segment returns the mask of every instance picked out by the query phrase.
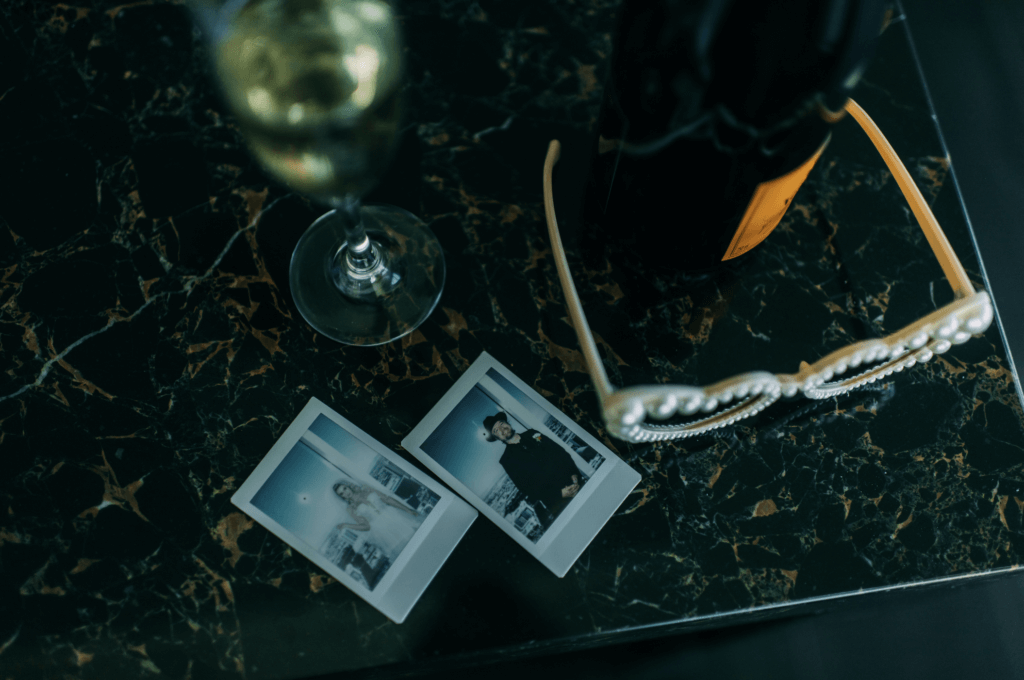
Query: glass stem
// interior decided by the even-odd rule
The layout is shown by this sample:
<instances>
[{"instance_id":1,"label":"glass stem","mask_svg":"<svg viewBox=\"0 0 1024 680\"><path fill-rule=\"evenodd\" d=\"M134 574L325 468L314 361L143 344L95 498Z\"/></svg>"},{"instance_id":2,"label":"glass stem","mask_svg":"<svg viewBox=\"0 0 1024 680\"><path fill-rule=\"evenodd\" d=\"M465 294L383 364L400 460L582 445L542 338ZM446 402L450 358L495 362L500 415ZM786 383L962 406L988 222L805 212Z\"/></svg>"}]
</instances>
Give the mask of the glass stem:
<instances>
[{"instance_id":1,"label":"glass stem","mask_svg":"<svg viewBox=\"0 0 1024 680\"><path fill-rule=\"evenodd\" d=\"M348 245L345 249L346 266L350 269L366 271L375 267L379 258L376 249L372 248L370 240L366 233L360 214L361 201L358 197L349 196L335 202L334 206L343 222L346 238Z\"/></svg>"}]
</instances>

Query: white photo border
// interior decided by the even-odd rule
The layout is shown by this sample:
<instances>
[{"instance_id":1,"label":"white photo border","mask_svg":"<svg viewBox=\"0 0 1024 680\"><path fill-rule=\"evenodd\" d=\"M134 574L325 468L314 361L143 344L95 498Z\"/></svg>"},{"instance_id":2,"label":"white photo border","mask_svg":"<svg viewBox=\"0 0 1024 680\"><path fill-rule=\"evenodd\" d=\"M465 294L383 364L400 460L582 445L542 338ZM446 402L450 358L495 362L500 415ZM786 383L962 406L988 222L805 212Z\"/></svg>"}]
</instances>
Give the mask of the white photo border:
<instances>
[{"instance_id":1,"label":"white photo border","mask_svg":"<svg viewBox=\"0 0 1024 680\"><path fill-rule=\"evenodd\" d=\"M477 516L477 512L449 490L384 446L350 421L335 412L313 396L302 410L231 498L231 503L396 623L402 623L438 571ZM253 498L296 445L302 441L345 474L347 463L340 453L309 430L319 415L325 416L357 439L374 453L381 456L440 497L434 506L394 561L372 589L359 582L320 553L318 547L310 544L283 526L252 503Z\"/></svg>"},{"instance_id":2,"label":"white photo border","mask_svg":"<svg viewBox=\"0 0 1024 680\"><path fill-rule=\"evenodd\" d=\"M639 482L641 476L604 445L488 353L482 352L479 356L443 397L402 441L402 446L486 517L559 577L563 577ZM422 448L423 444L491 369L494 369L605 459L577 495L546 530L537 543L533 543Z\"/></svg>"}]
</instances>

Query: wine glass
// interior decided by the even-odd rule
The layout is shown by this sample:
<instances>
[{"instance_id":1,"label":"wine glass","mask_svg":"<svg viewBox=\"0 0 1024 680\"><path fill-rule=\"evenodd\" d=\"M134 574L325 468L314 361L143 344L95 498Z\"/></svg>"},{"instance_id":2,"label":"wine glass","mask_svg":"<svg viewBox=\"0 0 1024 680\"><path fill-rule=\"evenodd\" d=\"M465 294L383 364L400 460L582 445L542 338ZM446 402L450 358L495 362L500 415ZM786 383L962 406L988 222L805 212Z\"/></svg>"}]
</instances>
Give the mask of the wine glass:
<instances>
[{"instance_id":1,"label":"wine glass","mask_svg":"<svg viewBox=\"0 0 1024 680\"><path fill-rule=\"evenodd\" d=\"M438 302L444 284L445 265L440 245L430 229L414 215L396 206L361 205L360 197L372 187L391 161L401 124L402 46L398 24L390 5L382 0L192 0L192 5L212 43L217 72L228 104L236 116L251 151L267 171L293 189L333 208L308 227L292 254L289 276L293 299L303 317L315 330L343 344L380 345L408 334L427 318Z\"/></svg>"}]
</instances>

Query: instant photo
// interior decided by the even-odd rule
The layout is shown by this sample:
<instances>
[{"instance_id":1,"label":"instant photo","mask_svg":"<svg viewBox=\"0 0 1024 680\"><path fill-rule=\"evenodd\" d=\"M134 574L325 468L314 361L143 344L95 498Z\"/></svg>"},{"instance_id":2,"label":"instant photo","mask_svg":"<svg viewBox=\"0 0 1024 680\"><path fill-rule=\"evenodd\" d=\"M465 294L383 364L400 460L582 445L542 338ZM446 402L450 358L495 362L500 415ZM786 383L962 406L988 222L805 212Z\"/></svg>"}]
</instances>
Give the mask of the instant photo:
<instances>
[{"instance_id":1,"label":"instant photo","mask_svg":"<svg viewBox=\"0 0 1024 680\"><path fill-rule=\"evenodd\" d=\"M239 508L394 621L401 623L478 514L465 502L314 398L307 405L231 499Z\"/></svg>"},{"instance_id":2,"label":"instant photo","mask_svg":"<svg viewBox=\"0 0 1024 680\"><path fill-rule=\"evenodd\" d=\"M640 480L640 475L488 354L483 353L401 444L424 464L558 576L564 575Z\"/></svg>"}]
</instances>

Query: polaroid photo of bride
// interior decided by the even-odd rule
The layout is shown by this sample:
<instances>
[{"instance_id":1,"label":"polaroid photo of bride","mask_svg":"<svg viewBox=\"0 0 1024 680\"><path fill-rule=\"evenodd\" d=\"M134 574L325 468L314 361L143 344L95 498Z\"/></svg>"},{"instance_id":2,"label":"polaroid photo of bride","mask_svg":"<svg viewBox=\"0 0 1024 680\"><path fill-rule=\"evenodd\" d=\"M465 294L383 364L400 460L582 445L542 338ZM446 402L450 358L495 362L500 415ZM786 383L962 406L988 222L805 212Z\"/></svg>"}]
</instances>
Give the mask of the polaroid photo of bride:
<instances>
[{"instance_id":1,"label":"polaroid photo of bride","mask_svg":"<svg viewBox=\"0 0 1024 680\"><path fill-rule=\"evenodd\" d=\"M231 499L236 506L391 619L401 623L476 517L478 513L455 495L313 397Z\"/></svg>"},{"instance_id":2,"label":"polaroid photo of bride","mask_svg":"<svg viewBox=\"0 0 1024 680\"><path fill-rule=\"evenodd\" d=\"M404 440L402 446L559 577L563 577L641 479L639 474L487 353L483 353Z\"/></svg>"}]
</instances>

